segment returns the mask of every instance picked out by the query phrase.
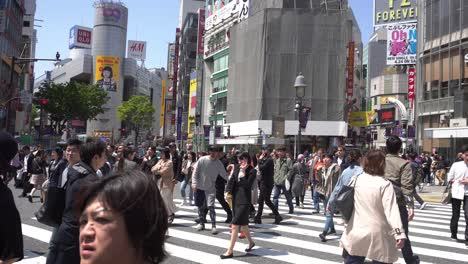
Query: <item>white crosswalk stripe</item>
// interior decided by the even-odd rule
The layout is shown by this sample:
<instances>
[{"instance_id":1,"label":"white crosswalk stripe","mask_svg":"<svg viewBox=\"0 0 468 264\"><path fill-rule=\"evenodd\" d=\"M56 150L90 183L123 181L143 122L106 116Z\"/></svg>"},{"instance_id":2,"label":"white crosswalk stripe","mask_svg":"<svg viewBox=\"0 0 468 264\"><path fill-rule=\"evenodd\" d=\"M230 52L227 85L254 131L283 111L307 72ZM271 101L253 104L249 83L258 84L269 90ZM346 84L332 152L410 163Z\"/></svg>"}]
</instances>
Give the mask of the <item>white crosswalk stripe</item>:
<instances>
[{"instance_id":1,"label":"white crosswalk stripe","mask_svg":"<svg viewBox=\"0 0 468 264\"><path fill-rule=\"evenodd\" d=\"M206 231L198 232L194 220L198 215L195 206L178 206L177 216L168 233L169 237L166 244L166 249L170 255L166 263L234 263L238 264L247 263L342 263L342 250L339 246L339 240L340 234L327 236L328 242L322 243L318 237L324 227L325 219L324 215L311 215L312 205L306 202L305 209L295 208L295 214L288 214L289 209L282 198L279 203L279 212L284 216L284 221L279 225L272 224L274 219L268 216L270 210L265 206L263 225L251 225L252 235L257 245L253 251L245 258L237 258L226 260L220 260L219 255L224 253L229 243L230 234L229 226L223 222L227 214L217 205L217 222L218 235L213 235L209 232L211 228L210 223L206 224ZM429 204L424 211L416 210L416 219L410 223L410 236L414 253L420 256L422 263L468 263L468 244L450 240L450 233L449 228L451 213L451 205ZM23 224L23 235L45 243L49 241L51 232L35 226ZM22 264L40 264L45 263L45 257L29 254L30 257L20 262ZM248 243L245 239L237 242L234 251L235 256L247 255L244 251ZM458 234L459 238L464 238L465 225L464 219L460 219ZM343 224L336 224L342 221L338 215L335 219L335 227L339 234L344 230ZM405 263L401 257L397 263ZM180 204L181 200L175 199L176 204ZM260 261L260 259L268 259L269 261Z\"/></svg>"}]
</instances>

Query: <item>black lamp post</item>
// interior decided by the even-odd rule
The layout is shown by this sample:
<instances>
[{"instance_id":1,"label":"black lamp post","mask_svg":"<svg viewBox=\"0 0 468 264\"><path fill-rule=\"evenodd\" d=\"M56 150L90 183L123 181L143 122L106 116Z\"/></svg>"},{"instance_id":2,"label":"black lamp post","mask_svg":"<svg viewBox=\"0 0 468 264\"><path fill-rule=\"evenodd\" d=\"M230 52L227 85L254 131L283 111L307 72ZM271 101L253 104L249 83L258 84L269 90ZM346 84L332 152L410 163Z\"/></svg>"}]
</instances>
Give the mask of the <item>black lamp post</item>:
<instances>
[{"instance_id":1,"label":"black lamp post","mask_svg":"<svg viewBox=\"0 0 468 264\"><path fill-rule=\"evenodd\" d=\"M301 153L301 133L302 135L301 121L303 109L303 104L302 100L305 95L305 89L307 86L304 79L305 79L301 72L296 78L294 85L296 93L296 103L295 108L297 112L299 121L298 134L297 145L298 143L297 149L297 153Z\"/></svg>"}]
</instances>

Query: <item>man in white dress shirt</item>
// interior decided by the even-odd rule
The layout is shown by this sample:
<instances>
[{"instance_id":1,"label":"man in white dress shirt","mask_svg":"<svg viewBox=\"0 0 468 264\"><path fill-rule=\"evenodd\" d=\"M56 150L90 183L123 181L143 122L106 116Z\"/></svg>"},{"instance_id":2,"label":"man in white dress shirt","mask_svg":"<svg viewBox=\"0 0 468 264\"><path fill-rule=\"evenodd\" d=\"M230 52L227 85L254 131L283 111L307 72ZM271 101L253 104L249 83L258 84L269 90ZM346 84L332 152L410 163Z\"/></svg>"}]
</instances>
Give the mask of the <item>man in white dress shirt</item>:
<instances>
[{"instance_id":1,"label":"man in white dress shirt","mask_svg":"<svg viewBox=\"0 0 468 264\"><path fill-rule=\"evenodd\" d=\"M465 241L468 241L468 145L464 145L462 148L463 156L463 160L453 163L450 170L448 174L448 180L452 185L452 216L450 225L451 235L451 239L457 240L458 224L460 213L461 205L463 201L464 216L466 225L465 230Z\"/></svg>"}]
</instances>

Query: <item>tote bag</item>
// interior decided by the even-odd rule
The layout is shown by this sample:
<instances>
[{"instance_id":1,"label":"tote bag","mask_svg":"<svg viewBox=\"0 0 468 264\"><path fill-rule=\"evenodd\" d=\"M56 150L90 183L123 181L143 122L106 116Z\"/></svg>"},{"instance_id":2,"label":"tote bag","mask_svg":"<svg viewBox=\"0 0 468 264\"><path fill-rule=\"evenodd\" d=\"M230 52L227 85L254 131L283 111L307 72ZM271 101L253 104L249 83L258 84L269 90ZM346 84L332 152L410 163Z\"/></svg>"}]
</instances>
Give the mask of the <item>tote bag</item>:
<instances>
[{"instance_id":1,"label":"tote bag","mask_svg":"<svg viewBox=\"0 0 468 264\"><path fill-rule=\"evenodd\" d=\"M357 181L357 176L353 176L353 178L349 184L342 187L336 198L335 204L337 208L342 214L342 218L347 222L349 221L351 217L354 210L354 196L355 190L354 188Z\"/></svg>"}]
</instances>

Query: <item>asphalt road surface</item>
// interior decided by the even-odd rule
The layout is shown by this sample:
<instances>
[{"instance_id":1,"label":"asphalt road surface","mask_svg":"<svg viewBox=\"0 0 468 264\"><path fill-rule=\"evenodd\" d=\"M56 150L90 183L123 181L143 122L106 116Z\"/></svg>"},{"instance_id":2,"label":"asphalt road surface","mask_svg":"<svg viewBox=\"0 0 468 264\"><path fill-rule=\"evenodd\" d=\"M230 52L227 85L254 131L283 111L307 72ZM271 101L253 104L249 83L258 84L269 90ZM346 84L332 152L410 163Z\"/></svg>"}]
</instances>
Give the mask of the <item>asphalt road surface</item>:
<instances>
[{"instance_id":1,"label":"asphalt road surface","mask_svg":"<svg viewBox=\"0 0 468 264\"><path fill-rule=\"evenodd\" d=\"M207 231L197 232L196 225L193 220L197 217L196 206L180 206L178 187L176 185L175 198L178 209L175 220L169 231L169 237L166 244L166 249L170 255L164 263L202 263L206 264L217 263L266 263L270 264L283 263L343 263L341 256L342 250L339 246L339 237L343 230L343 224L335 224L338 235L329 237L329 241L322 243L318 236L324 227L325 219L324 215L312 215L310 192L307 193L305 208L301 209L296 208L294 214L288 214L288 208L283 197L280 201L280 212L285 220L279 225L273 225L274 219L269 215L270 211L265 205L263 224L259 225L250 224L257 247L247 255L244 251L248 243L245 239L238 240L235 248L234 259L222 260L218 256L224 253L229 243L230 236L228 224L224 224L226 215L221 207L217 207L217 218L219 235L212 235L210 231L212 225L206 224ZM419 255L422 263L455 264L468 263L468 244L463 241L454 241L450 239L449 225L451 216L451 207L435 203L429 203L423 211L417 209L415 220L410 223L410 237L415 254ZM17 189L13 189L16 204L21 215L22 221L25 255L25 259L18 263L39 264L45 263L45 257L51 233L51 228L41 224L34 219L34 213L40 206L39 197L35 198L31 205L26 198L17 198L21 191ZM464 238L465 225L462 212L459 224L459 238ZM335 217L335 223L340 222L339 217ZM401 257L397 263L405 263Z\"/></svg>"}]
</instances>

